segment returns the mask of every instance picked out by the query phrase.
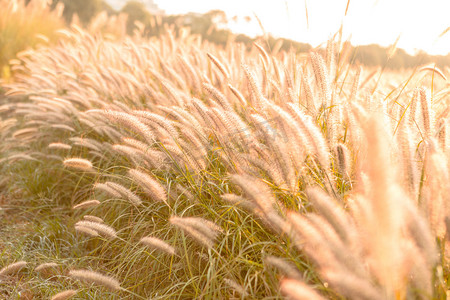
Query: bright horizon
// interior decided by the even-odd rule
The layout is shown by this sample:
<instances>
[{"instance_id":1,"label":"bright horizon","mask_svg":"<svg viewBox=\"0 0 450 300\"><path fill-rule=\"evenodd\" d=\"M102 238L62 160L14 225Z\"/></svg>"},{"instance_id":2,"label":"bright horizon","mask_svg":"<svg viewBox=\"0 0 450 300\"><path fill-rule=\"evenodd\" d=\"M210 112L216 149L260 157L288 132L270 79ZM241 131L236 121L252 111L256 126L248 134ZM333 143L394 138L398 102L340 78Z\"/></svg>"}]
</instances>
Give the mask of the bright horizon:
<instances>
[{"instance_id":1,"label":"bright horizon","mask_svg":"<svg viewBox=\"0 0 450 300\"><path fill-rule=\"evenodd\" d=\"M393 44L400 35L397 46L404 49L411 54L421 50L433 55L445 55L450 53L450 32L438 37L442 32L450 26L450 19L447 15L450 11L450 0L370 0L350 1L347 15L344 16L348 0L246 0L219 0L193 0L189 1L181 0L153 0L156 4L168 14L182 14L190 12L204 13L215 9L224 11L229 19L229 28L235 32L241 32L250 36L262 35L263 32L254 15L260 19L265 31L277 37L282 37L310 44L314 47L326 42L333 34L337 32L343 21L344 27L344 39L348 39L354 45L378 44L385 47ZM251 16L251 22L245 21L244 16ZM307 25L305 3L308 11L308 23ZM230 20L236 16L237 21Z\"/></svg>"}]
</instances>

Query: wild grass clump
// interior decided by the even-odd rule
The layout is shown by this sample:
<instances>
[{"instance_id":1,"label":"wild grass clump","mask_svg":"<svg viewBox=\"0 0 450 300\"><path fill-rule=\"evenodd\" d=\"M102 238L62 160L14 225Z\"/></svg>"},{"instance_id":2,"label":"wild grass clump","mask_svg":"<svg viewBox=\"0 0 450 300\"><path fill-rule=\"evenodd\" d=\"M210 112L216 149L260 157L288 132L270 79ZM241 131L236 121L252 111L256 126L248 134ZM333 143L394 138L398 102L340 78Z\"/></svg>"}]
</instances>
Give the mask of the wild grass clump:
<instances>
[{"instance_id":1,"label":"wild grass clump","mask_svg":"<svg viewBox=\"0 0 450 300\"><path fill-rule=\"evenodd\" d=\"M400 74L386 73L378 79L371 70L364 70L341 59L346 56L345 47L330 40L323 58L320 48L307 55L282 52L275 55L258 44L250 52L233 42L222 49L189 35L177 35L170 31L158 38L146 39L138 36L117 41L101 38L75 27L66 32L67 42L23 54L14 83L4 85L8 99L0 108L2 135L1 162L10 190L25 190L28 204L46 203L48 209L59 209L65 226L59 242L66 240L75 250L65 256L69 277L89 283L81 289L65 275L56 278L58 285L39 293L49 295L77 288L78 294L102 297L113 295L122 299L227 298L354 299L444 299L448 284L449 168L448 131L449 93L442 78L430 78L426 72L412 73L407 80ZM27 278L34 289L42 284L30 274ZM58 174L57 179L48 175L49 169ZM53 179L48 182L35 180L39 177ZM57 198L48 191L62 191Z\"/></svg>"},{"instance_id":2,"label":"wild grass clump","mask_svg":"<svg viewBox=\"0 0 450 300\"><path fill-rule=\"evenodd\" d=\"M4 77L10 73L8 64L10 60L15 58L16 54L30 47L34 47L38 44L45 44L55 39L55 31L64 27L64 22L61 16L63 8L60 3L54 10L51 10L47 0L33 0L29 1L21 0L1 0L0 3L0 30L0 77ZM19 63L17 60L14 64Z\"/></svg>"}]
</instances>

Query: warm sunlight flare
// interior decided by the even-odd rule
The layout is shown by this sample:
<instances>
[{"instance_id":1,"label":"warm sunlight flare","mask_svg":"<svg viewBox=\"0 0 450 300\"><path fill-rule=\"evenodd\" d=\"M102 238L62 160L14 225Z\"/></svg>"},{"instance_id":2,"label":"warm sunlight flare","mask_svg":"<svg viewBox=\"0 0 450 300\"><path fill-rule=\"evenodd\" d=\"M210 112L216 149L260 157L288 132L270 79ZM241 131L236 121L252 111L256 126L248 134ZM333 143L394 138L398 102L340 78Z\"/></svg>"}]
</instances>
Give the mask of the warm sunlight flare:
<instances>
[{"instance_id":1,"label":"warm sunlight flare","mask_svg":"<svg viewBox=\"0 0 450 300\"><path fill-rule=\"evenodd\" d=\"M400 35L398 47L403 48L410 53L423 50L431 54L450 54L450 34L438 37L446 28L450 27L450 0L357 0L353 1L341 0L236 0L194 0L190 1L180 0L155 0L154 2L168 13L175 14L190 12L205 12L216 9L223 10L231 20L229 27L236 32L242 32L252 36L264 34L255 16L259 18L265 30L279 37L284 37L311 44L315 47L325 42L330 36L338 31L342 23L344 27L344 36L350 39L353 44L360 45L376 43L385 46L393 44ZM348 1L349 4L346 17L345 14Z\"/></svg>"}]
</instances>

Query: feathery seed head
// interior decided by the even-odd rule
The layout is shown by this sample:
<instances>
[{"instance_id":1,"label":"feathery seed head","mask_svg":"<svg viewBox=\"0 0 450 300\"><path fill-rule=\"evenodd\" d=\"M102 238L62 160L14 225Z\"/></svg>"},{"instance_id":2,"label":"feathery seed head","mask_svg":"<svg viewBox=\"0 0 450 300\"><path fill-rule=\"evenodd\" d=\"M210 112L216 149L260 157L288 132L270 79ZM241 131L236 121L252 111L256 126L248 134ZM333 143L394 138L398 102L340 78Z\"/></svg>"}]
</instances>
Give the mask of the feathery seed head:
<instances>
[{"instance_id":1,"label":"feathery seed head","mask_svg":"<svg viewBox=\"0 0 450 300\"><path fill-rule=\"evenodd\" d=\"M215 239L218 233L212 229L204 222L197 220L192 220L201 218L186 218L188 219L172 216L169 220L171 224L175 225L199 242L209 248L213 247L215 243Z\"/></svg>"},{"instance_id":2,"label":"feathery seed head","mask_svg":"<svg viewBox=\"0 0 450 300\"><path fill-rule=\"evenodd\" d=\"M65 290L67 291L63 291L52 296L51 300L66 300L71 298L77 294L77 291L75 290Z\"/></svg>"},{"instance_id":3,"label":"feathery seed head","mask_svg":"<svg viewBox=\"0 0 450 300\"><path fill-rule=\"evenodd\" d=\"M151 176L143 172L136 169L130 169L128 173L133 180L138 183L141 188L154 200L163 202L167 202L167 195L165 190L163 186Z\"/></svg>"},{"instance_id":4,"label":"feathery seed head","mask_svg":"<svg viewBox=\"0 0 450 300\"><path fill-rule=\"evenodd\" d=\"M171 255L174 255L176 251L174 250L176 249L160 239L153 237L148 236L141 239L140 242L148 247L157 249L167 253Z\"/></svg>"},{"instance_id":5,"label":"feathery seed head","mask_svg":"<svg viewBox=\"0 0 450 300\"><path fill-rule=\"evenodd\" d=\"M106 193L115 198L121 198L121 194L117 191L105 183L95 183L93 187L94 189L105 192Z\"/></svg>"},{"instance_id":6,"label":"feathery seed head","mask_svg":"<svg viewBox=\"0 0 450 300\"><path fill-rule=\"evenodd\" d=\"M83 202L82 202L72 207L72 209L83 209L98 206L100 203L100 201L96 200L88 200Z\"/></svg>"},{"instance_id":7,"label":"feathery seed head","mask_svg":"<svg viewBox=\"0 0 450 300\"><path fill-rule=\"evenodd\" d=\"M115 230L111 227L105 224L89 221L81 220L83 221L78 221L75 225L75 226L88 228L97 232L101 235L102 235L109 238L117 238L117 235Z\"/></svg>"},{"instance_id":8,"label":"feathery seed head","mask_svg":"<svg viewBox=\"0 0 450 300\"><path fill-rule=\"evenodd\" d=\"M93 165L92 164L89 160L80 158L68 158L63 161L64 166L67 167L84 171L94 171Z\"/></svg>"},{"instance_id":9,"label":"feathery seed head","mask_svg":"<svg viewBox=\"0 0 450 300\"><path fill-rule=\"evenodd\" d=\"M121 196L129 201L136 206L138 206L142 205L142 200L135 194L131 191L125 187L117 183L113 182L106 182L105 184L109 187L118 192Z\"/></svg>"},{"instance_id":10,"label":"feathery seed head","mask_svg":"<svg viewBox=\"0 0 450 300\"><path fill-rule=\"evenodd\" d=\"M230 77L228 73L228 72L223 64L214 56L210 53L207 53L208 58L212 61L224 76L227 80Z\"/></svg>"},{"instance_id":11,"label":"feathery seed head","mask_svg":"<svg viewBox=\"0 0 450 300\"><path fill-rule=\"evenodd\" d=\"M18 261L20 262L13 263L9 265L6 266L0 270L0 277L5 276L9 276L17 273L27 265L27 262L23 261Z\"/></svg>"},{"instance_id":12,"label":"feathery seed head","mask_svg":"<svg viewBox=\"0 0 450 300\"><path fill-rule=\"evenodd\" d=\"M98 232L95 230L91 228L85 226L75 225L74 227L77 232L80 232L88 235L92 237L96 237L99 236Z\"/></svg>"},{"instance_id":13,"label":"feathery seed head","mask_svg":"<svg viewBox=\"0 0 450 300\"><path fill-rule=\"evenodd\" d=\"M88 283L92 283L104 286L109 289L113 291L116 291L121 289L120 284L117 280L111 277L101 274L97 272L81 269L77 270L71 270L68 275L73 278Z\"/></svg>"},{"instance_id":14,"label":"feathery seed head","mask_svg":"<svg viewBox=\"0 0 450 300\"><path fill-rule=\"evenodd\" d=\"M239 186L244 192L247 197L255 202L264 213L269 213L274 211L275 200L273 196L267 186L257 179L246 175L232 175L230 179L235 184Z\"/></svg>"},{"instance_id":15,"label":"feathery seed head","mask_svg":"<svg viewBox=\"0 0 450 300\"><path fill-rule=\"evenodd\" d=\"M104 223L104 220L101 218L91 215L86 215L82 217L84 218L83 219L87 220L88 221L99 223Z\"/></svg>"},{"instance_id":16,"label":"feathery seed head","mask_svg":"<svg viewBox=\"0 0 450 300\"><path fill-rule=\"evenodd\" d=\"M34 270L37 272L45 271L45 270L58 268L60 266L56 263L45 263L38 265Z\"/></svg>"},{"instance_id":17,"label":"feathery seed head","mask_svg":"<svg viewBox=\"0 0 450 300\"><path fill-rule=\"evenodd\" d=\"M280 287L281 291L284 295L290 299L295 300L301 300L305 299L316 300L325 300L325 298L320 295L309 286L302 282L298 280L292 279L282 279Z\"/></svg>"},{"instance_id":18,"label":"feathery seed head","mask_svg":"<svg viewBox=\"0 0 450 300\"><path fill-rule=\"evenodd\" d=\"M69 150L73 147L69 145L64 143L50 143L48 146L49 149L54 149Z\"/></svg>"}]
</instances>

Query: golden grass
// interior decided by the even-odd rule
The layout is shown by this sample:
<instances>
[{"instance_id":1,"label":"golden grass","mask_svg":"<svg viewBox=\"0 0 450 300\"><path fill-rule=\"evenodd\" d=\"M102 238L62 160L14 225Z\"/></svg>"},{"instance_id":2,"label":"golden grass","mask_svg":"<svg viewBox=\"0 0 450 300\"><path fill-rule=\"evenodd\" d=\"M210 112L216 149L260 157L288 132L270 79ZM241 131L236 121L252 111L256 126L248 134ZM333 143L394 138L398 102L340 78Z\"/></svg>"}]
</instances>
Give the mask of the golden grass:
<instances>
[{"instance_id":1,"label":"golden grass","mask_svg":"<svg viewBox=\"0 0 450 300\"><path fill-rule=\"evenodd\" d=\"M14 59L17 53L26 49L40 44L44 45L55 38L56 30L64 27L64 22L61 16L63 7L60 5L52 12L46 0L32 0L26 5L24 0L0 0L1 11L0 9L0 67L1 75L6 76L9 72L8 64L9 60Z\"/></svg>"},{"instance_id":2,"label":"golden grass","mask_svg":"<svg viewBox=\"0 0 450 300\"><path fill-rule=\"evenodd\" d=\"M92 236L101 235L115 239L87 240L86 247L102 244L92 251L95 261L122 282L88 271L71 271L71 277L105 285L122 297L202 298L265 297L371 299L442 298L447 270L447 248L450 185L449 180L450 154L448 144L449 91L441 77L429 78L429 72L419 72L406 79L399 74L384 73L378 82L372 73L338 60L340 45L329 41L325 58L316 51L305 57L283 52L270 56L259 43L251 52L245 52L238 43L222 49L187 34L176 39L172 33L148 40L141 38L110 41L77 29L66 32L70 40L63 44L35 50L22 55L15 83L6 85L6 95L15 97L6 110L25 123L5 125L4 135L11 138L2 147L9 150L4 161L27 159L51 160L49 152L67 178L75 180L71 201L75 200L74 209L88 208L91 215L83 217L83 210L76 210L71 217L76 230ZM86 201L95 191L105 204L95 200ZM148 251L147 247L136 247L140 243L162 251ZM97 172L73 172L93 169Z\"/></svg>"}]
</instances>

